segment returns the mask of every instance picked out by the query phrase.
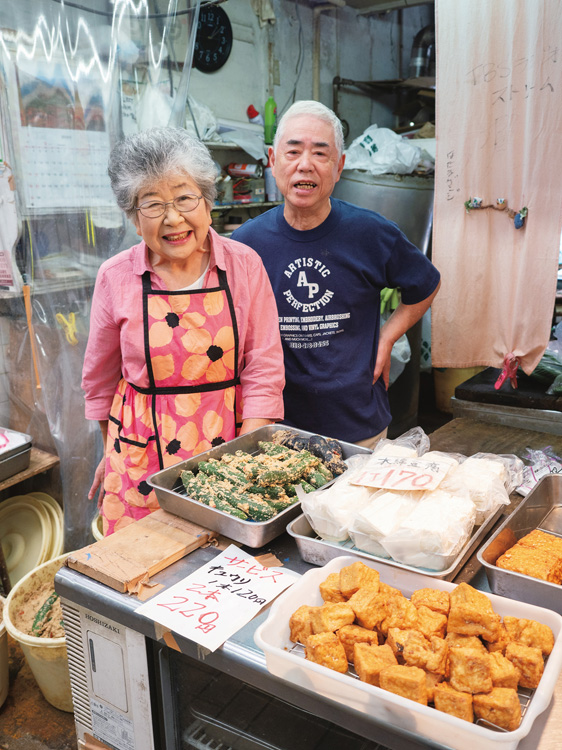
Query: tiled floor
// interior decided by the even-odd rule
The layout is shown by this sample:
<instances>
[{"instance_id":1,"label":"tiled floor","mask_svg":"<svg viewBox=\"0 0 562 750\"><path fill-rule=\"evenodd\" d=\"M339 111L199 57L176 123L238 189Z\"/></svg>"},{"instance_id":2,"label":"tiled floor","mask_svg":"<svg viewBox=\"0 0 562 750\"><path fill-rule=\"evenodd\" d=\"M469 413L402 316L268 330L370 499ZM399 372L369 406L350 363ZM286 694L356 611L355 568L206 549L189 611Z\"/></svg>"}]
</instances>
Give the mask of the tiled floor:
<instances>
[{"instance_id":1,"label":"tiled floor","mask_svg":"<svg viewBox=\"0 0 562 750\"><path fill-rule=\"evenodd\" d=\"M0 709L0 750L77 750L77 745L73 715L54 708L44 699L18 645L10 639L10 690L7 700ZM422 373L420 380L420 391L418 415L418 423L428 435L451 420L452 415L436 410L432 376Z\"/></svg>"}]
</instances>

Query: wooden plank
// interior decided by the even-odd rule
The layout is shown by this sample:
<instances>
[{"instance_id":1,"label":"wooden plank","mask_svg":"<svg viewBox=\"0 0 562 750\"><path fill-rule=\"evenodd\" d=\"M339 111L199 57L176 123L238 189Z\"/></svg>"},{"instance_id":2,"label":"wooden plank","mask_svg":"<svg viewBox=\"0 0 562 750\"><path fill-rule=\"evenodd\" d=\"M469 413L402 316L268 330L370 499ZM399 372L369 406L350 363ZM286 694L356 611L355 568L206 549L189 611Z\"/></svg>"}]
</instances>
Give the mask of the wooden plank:
<instances>
[{"instance_id":1,"label":"wooden plank","mask_svg":"<svg viewBox=\"0 0 562 750\"><path fill-rule=\"evenodd\" d=\"M133 593L149 581L151 576L193 551L215 539L215 532L201 527L161 509L159 510L95 543L73 553L66 559L66 565L121 592Z\"/></svg>"},{"instance_id":2,"label":"wooden plank","mask_svg":"<svg viewBox=\"0 0 562 750\"><path fill-rule=\"evenodd\" d=\"M0 492L10 487L56 466L60 463L59 457L51 454L39 449L32 447L30 455L30 463L28 468L0 482Z\"/></svg>"}]
</instances>

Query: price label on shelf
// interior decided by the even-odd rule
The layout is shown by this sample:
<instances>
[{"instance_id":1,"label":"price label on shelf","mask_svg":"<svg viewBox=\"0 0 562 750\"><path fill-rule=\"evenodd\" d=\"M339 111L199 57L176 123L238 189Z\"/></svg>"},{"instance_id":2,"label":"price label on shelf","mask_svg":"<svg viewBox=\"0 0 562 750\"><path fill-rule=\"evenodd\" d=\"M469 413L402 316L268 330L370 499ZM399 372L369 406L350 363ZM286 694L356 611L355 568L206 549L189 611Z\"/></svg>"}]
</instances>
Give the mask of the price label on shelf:
<instances>
[{"instance_id":1,"label":"price label on shelf","mask_svg":"<svg viewBox=\"0 0 562 750\"><path fill-rule=\"evenodd\" d=\"M437 488L449 469L450 465L433 461L429 461L417 458L392 457L387 456L378 458L373 457L363 471L351 481L351 484L382 489L400 491L417 491L432 490Z\"/></svg>"},{"instance_id":2,"label":"price label on shelf","mask_svg":"<svg viewBox=\"0 0 562 750\"><path fill-rule=\"evenodd\" d=\"M137 611L169 629L214 651L249 621L263 608L296 580L294 573L286 568L264 567L253 557L232 544L221 554L195 572L139 607Z\"/></svg>"}]
</instances>

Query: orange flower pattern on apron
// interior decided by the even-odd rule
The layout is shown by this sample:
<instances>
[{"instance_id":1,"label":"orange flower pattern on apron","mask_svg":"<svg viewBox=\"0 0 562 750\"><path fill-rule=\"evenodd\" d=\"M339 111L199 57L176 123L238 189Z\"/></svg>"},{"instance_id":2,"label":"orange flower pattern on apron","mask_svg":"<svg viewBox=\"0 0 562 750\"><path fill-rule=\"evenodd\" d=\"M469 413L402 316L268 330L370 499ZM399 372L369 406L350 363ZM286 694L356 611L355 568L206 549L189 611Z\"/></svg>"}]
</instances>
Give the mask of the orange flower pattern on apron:
<instances>
[{"instance_id":1,"label":"orange flower pattern on apron","mask_svg":"<svg viewBox=\"0 0 562 750\"><path fill-rule=\"evenodd\" d=\"M143 308L144 342L149 380L149 388L141 388L122 379L118 384L109 419L102 514L104 535L110 534L159 508L155 493L146 480L150 475L235 437L236 426L235 413L239 411L238 335L234 307L225 272L218 268L219 285L211 289L170 292L151 289L149 272L143 274Z\"/></svg>"}]
</instances>

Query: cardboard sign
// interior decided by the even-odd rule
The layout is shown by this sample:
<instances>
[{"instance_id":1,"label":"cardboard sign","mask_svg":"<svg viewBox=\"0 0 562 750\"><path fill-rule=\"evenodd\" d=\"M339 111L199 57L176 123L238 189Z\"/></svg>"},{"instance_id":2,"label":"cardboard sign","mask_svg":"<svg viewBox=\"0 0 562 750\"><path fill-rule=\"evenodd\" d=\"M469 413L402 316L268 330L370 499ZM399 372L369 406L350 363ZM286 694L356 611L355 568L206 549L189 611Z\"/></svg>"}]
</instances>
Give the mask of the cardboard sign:
<instances>
[{"instance_id":1,"label":"cardboard sign","mask_svg":"<svg viewBox=\"0 0 562 750\"><path fill-rule=\"evenodd\" d=\"M169 628L174 632L198 643L211 651L215 650L256 615L265 606L296 580L295 573L284 568L264 567L257 560L234 545L230 545L225 551L196 571L138 608L137 612Z\"/></svg>"},{"instance_id":2,"label":"cardboard sign","mask_svg":"<svg viewBox=\"0 0 562 750\"><path fill-rule=\"evenodd\" d=\"M450 468L448 464L416 458L392 457L387 456L369 459L368 466L357 476L351 480L351 484L396 491L422 491L435 489L440 483Z\"/></svg>"}]
</instances>

